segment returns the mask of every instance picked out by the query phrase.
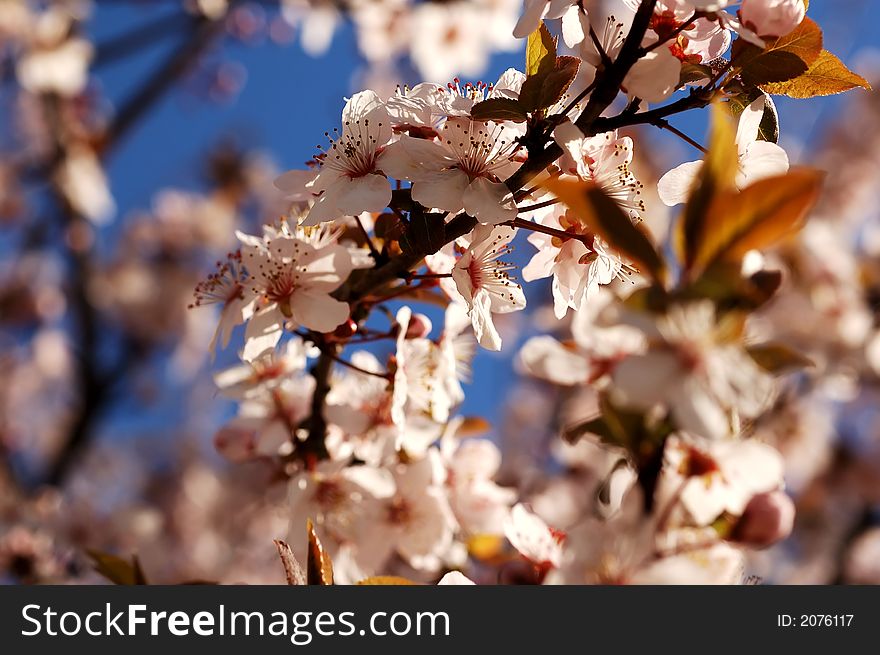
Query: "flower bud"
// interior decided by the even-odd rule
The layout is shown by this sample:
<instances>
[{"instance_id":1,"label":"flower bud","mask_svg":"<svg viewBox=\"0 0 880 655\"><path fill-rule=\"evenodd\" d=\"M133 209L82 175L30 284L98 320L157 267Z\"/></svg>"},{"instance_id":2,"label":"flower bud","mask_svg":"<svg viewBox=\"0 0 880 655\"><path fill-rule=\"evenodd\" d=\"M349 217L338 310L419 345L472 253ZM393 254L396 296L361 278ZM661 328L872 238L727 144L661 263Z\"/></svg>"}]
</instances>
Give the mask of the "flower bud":
<instances>
[{"instance_id":1,"label":"flower bud","mask_svg":"<svg viewBox=\"0 0 880 655\"><path fill-rule=\"evenodd\" d=\"M804 19L806 10L803 0L744 0L740 9L740 18L744 25L763 37L780 37L788 34L798 26Z\"/></svg>"},{"instance_id":2,"label":"flower bud","mask_svg":"<svg viewBox=\"0 0 880 655\"><path fill-rule=\"evenodd\" d=\"M428 317L423 314L414 314L411 319L407 327L406 338L409 339L427 337L430 333L432 329L432 323Z\"/></svg>"},{"instance_id":3,"label":"flower bud","mask_svg":"<svg viewBox=\"0 0 880 655\"><path fill-rule=\"evenodd\" d=\"M780 491L773 491L756 495L750 500L731 533L731 540L755 548L766 548L787 537L792 531L795 514L794 504L786 494Z\"/></svg>"},{"instance_id":4,"label":"flower bud","mask_svg":"<svg viewBox=\"0 0 880 655\"><path fill-rule=\"evenodd\" d=\"M330 335L330 341L345 341L347 340L357 333L358 327L356 322L351 319L349 319L338 326Z\"/></svg>"}]
</instances>

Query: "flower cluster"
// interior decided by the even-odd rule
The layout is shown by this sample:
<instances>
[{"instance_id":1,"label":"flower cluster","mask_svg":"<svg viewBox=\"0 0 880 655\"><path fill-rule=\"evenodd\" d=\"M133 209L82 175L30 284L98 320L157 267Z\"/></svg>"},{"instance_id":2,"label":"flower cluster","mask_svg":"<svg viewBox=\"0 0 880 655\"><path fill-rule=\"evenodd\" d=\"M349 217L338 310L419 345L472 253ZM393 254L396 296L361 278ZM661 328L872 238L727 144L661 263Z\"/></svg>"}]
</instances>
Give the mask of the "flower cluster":
<instances>
[{"instance_id":1,"label":"flower cluster","mask_svg":"<svg viewBox=\"0 0 880 655\"><path fill-rule=\"evenodd\" d=\"M803 0L550 0L453 2L280 0L271 20L264 4L226 0L182 0L178 9L193 31L174 57L114 112L91 72L142 48L166 23L91 46L88 2L0 2L0 44L20 134L10 128L0 168L0 220L11 225L22 251L0 266L0 324L7 342L0 391L0 581L90 580L82 546L139 553L131 564L95 551L97 570L114 581L279 581L299 584L416 582L441 584L742 583L754 574L775 581L876 581L877 379L880 369L876 216L877 109L868 102L829 139L820 170L790 165L773 98L827 95L869 85L823 47L823 35ZM198 87L213 66L197 54L222 38L287 40L294 26L309 53L324 51L342 17L349 18L370 70L328 125L306 165L281 173L265 158L225 146L212 151L203 190L164 189L148 208L106 227L125 195L113 198L102 161L175 76L194 69ZM489 83L461 80L482 73L491 52L525 46L525 62ZM239 88L243 75L227 72L207 84L212 99ZM681 113L710 113L707 136L685 134ZM653 149L652 127L696 153ZM385 82L406 69L428 80L391 89ZM132 436L85 447L98 431ZM198 440L210 436L220 458L206 458ZM27 218L46 211L59 231Z\"/></svg>"},{"instance_id":2,"label":"flower cluster","mask_svg":"<svg viewBox=\"0 0 880 655\"><path fill-rule=\"evenodd\" d=\"M755 83L768 63L754 64L770 42L795 30L811 30L800 2L744 2L735 15L727 2L621 2L613 16L587 10L583 3L528 1L513 35L528 38L526 71L508 70L493 84L423 83L386 95L367 89L347 99L340 122L305 170L290 170L275 181L292 205L291 215L259 237L238 234L243 250L208 283L222 289L224 321L246 322L243 364L218 375L219 387L241 400L239 415L217 434L217 447L231 459L269 458L289 480L291 551L298 560L318 540L332 557L340 581L398 572L434 580L442 572L465 568L478 580L519 576L533 582L741 582L747 551L771 546L793 530L794 504L784 492L783 457L752 428L772 409L780 391L779 372L805 360L756 333L751 316L773 296L780 278L760 254L799 226L816 199L820 175L813 171L790 171L785 151L775 143L773 101ZM572 343L545 334L528 339L519 352L520 371L590 398L587 408L559 426L568 444L559 456L585 461L595 478L528 486L523 472L507 471L511 486L498 485L502 454L490 440L466 438L472 420L458 416L475 342L487 350L502 350L499 316L526 308L525 282L550 277L554 319L571 318ZM673 259L661 250L651 230L651 194L637 175L635 140L617 128L650 122L698 143L668 125L666 115L711 104L714 118L705 161L683 163L660 178L656 195L669 206L685 203ZM431 320L409 306L420 300L445 305L444 326L434 338ZM513 252L520 231L536 251L520 274ZM574 57L561 54L544 20L561 19L562 40ZM621 92L628 104L616 118L601 115ZM690 85L691 94L655 111L650 108ZM367 320L378 307L389 321L383 330ZM391 352L364 346L385 340ZM794 80L803 70L773 75ZM284 355L275 348L287 333Z\"/></svg>"}]
</instances>

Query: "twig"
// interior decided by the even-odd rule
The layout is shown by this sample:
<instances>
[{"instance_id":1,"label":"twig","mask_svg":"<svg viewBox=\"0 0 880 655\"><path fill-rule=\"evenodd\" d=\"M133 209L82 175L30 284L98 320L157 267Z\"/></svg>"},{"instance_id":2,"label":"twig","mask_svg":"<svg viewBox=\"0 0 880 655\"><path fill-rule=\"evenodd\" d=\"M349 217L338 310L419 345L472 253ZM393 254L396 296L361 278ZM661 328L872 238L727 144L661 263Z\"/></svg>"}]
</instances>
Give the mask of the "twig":
<instances>
[{"instance_id":1,"label":"twig","mask_svg":"<svg viewBox=\"0 0 880 655\"><path fill-rule=\"evenodd\" d=\"M408 283L414 280L426 280L450 278L452 277L452 273L431 273L419 274L407 273L402 276Z\"/></svg>"},{"instance_id":2,"label":"twig","mask_svg":"<svg viewBox=\"0 0 880 655\"><path fill-rule=\"evenodd\" d=\"M362 234L369 249L374 261L378 262L380 258L380 254L376 248L373 242L363 224L359 216L355 215L354 218L359 230Z\"/></svg>"},{"instance_id":3,"label":"twig","mask_svg":"<svg viewBox=\"0 0 880 655\"><path fill-rule=\"evenodd\" d=\"M517 208L519 213L524 213L548 207L556 204L560 202L558 198L554 198L549 200L541 202L531 205Z\"/></svg>"},{"instance_id":4,"label":"twig","mask_svg":"<svg viewBox=\"0 0 880 655\"><path fill-rule=\"evenodd\" d=\"M375 371L371 371L360 367L342 358L338 355L333 353L327 352L326 354L333 359L333 361L350 369L359 373L370 376L379 378L388 381L390 378L390 374L386 372L384 373Z\"/></svg>"},{"instance_id":5,"label":"twig","mask_svg":"<svg viewBox=\"0 0 880 655\"><path fill-rule=\"evenodd\" d=\"M659 119L652 124L659 128L664 129L674 134L692 146L705 154L707 153L707 149L698 142L670 124L666 119Z\"/></svg>"}]
</instances>

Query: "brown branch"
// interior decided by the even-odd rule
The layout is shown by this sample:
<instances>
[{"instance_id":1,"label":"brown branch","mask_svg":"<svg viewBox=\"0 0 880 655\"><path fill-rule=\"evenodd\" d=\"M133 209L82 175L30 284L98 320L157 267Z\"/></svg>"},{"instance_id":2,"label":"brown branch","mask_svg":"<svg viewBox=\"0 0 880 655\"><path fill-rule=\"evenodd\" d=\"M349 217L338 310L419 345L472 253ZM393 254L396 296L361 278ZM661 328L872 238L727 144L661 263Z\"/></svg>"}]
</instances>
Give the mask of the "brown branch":
<instances>
[{"instance_id":1,"label":"brown branch","mask_svg":"<svg viewBox=\"0 0 880 655\"><path fill-rule=\"evenodd\" d=\"M610 130L597 126L599 117L614 101L629 70L638 60L641 55L641 43L647 31L657 0L643 0L634 18L629 32L615 61L603 70L602 78L596 85L585 108L575 123L586 137ZM562 154L562 148L554 141L550 140L541 152L530 152L528 161L504 182L513 193L522 188Z\"/></svg>"}]
</instances>

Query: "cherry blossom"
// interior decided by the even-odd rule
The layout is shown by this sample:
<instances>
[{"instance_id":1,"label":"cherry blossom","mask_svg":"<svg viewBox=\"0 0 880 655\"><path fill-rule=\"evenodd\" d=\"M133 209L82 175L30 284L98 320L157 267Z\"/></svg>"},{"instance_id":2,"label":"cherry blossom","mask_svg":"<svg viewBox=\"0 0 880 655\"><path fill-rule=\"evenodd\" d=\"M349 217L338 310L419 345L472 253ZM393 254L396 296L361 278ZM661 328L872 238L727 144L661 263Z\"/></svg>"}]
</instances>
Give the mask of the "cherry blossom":
<instances>
[{"instance_id":1,"label":"cherry blossom","mask_svg":"<svg viewBox=\"0 0 880 655\"><path fill-rule=\"evenodd\" d=\"M289 319L306 328L320 332L329 332L347 319L350 311L348 305L331 297L330 293L340 285L352 270L351 258L346 249L336 244L318 249L296 238L284 237L264 240L238 232L239 239L243 242L242 259L249 272L247 292L254 303L254 314L248 319L243 359L250 360L275 347L281 337L284 322Z\"/></svg>"},{"instance_id":2,"label":"cherry blossom","mask_svg":"<svg viewBox=\"0 0 880 655\"><path fill-rule=\"evenodd\" d=\"M335 220L345 215L356 215L364 211L378 212L384 210L391 198L390 185L382 172L386 153L385 148L392 136L391 118L384 104L376 93L368 90L356 94L348 100L342 113L342 130L327 135L331 144L316 157L320 166L319 173L308 185L318 197L305 219L304 225L316 225L322 222Z\"/></svg>"},{"instance_id":3,"label":"cherry blossom","mask_svg":"<svg viewBox=\"0 0 880 655\"><path fill-rule=\"evenodd\" d=\"M447 462L448 474L446 482L449 492L449 502L462 530L469 535L500 535L504 533L504 528L511 506L515 502L517 495L515 490L499 486L493 479L501 466L501 451L487 439L459 439L454 434L461 422L450 423L441 443L441 449Z\"/></svg>"},{"instance_id":4,"label":"cherry blossom","mask_svg":"<svg viewBox=\"0 0 880 655\"><path fill-rule=\"evenodd\" d=\"M452 273L458 291L466 302L476 338L482 347L492 350L501 350L501 338L496 329L492 317L492 313L507 313L524 309L526 302L521 286L511 278L509 271L513 270L513 265L499 259L510 252L509 242L516 232L511 228L482 226L475 230L473 243L454 266Z\"/></svg>"},{"instance_id":5,"label":"cherry blossom","mask_svg":"<svg viewBox=\"0 0 880 655\"><path fill-rule=\"evenodd\" d=\"M724 512L735 516L742 515L750 501L756 495L780 489L783 484L783 465L781 457L773 448L753 440L739 441L709 441L674 436L667 440L664 450L664 466L658 491L661 504L678 495L678 501L690 520L699 526L708 526Z\"/></svg>"},{"instance_id":6,"label":"cherry blossom","mask_svg":"<svg viewBox=\"0 0 880 655\"><path fill-rule=\"evenodd\" d=\"M514 548L524 557L537 566L551 568L559 566L562 560L562 542L564 538L564 534L552 529L539 517L528 510L523 504L519 503L514 505L504 527L505 536Z\"/></svg>"},{"instance_id":7,"label":"cherry blossom","mask_svg":"<svg viewBox=\"0 0 880 655\"><path fill-rule=\"evenodd\" d=\"M446 121L437 140L418 139L404 135L389 151L385 170L394 177L412 181L412 197L426 207L457 213L464 210L482 223L497 224L510 220L516 216L517 211L512 194L502 182L519 167L516 160L520 147L517 140L522 131L505 123L479 122L463 118L451 118Z\"/></svg>"},{"instance_id":8,"label":"cherry blossom","mask_svg":"<svg viewBox=\"0 0 880 655\"><path fill-rule=\"evenodd\" d=\"M573 343L562 343L548 335L532 337L522 347L519 354L519 362L525 373L564 386L594 383L611 373L616 363L629 355L643 351L645 344L643 333L634 327L620 323L614 296L608 289L599 289L593 299L576 313L572 322Z\"/></svg>"},{"instance_id":9,"label":"cherry blossom","mask_svg":"<svg viewBox=\"0 0 880 655\"><path fill-rule=\"evenodd\" d=\"M788 34L802 22L806 13L806 8L803 0L743 0L739 13L740 18L747 27L762 37L780 37Z\"/></svg>"},{"instance_id":10,"label":"cherry blossom","mask_svg":"<svg viewBox=\"0 0 880 655\"><path fill-rule=\"evenodd\" d=\"M415 569L435 570L439 567L441 559L452 543L456 522L441 484L445 476L438 452L434 448L426 457L407 465L398 465L392 472L396 487L395 495L383 500L379 516L373 527L372 534L365 537L366 543L378 553L390 553L395 551Z\"/></svg>"},{"instance_id":11,"label":"cherry blossom","mask_svg":"<svg viewBox=\"0 0 880 655\"><path fill-rule=\"evenodd\" d=\"M526 38L538 28L542 19L555 19L562 18L564 24L578 20L578 14L584 18L579 19L586 21L586 11L582 9L576 0L526 0L523 12L513 31L514 36L518 38ZM586 22L584 32L590 31ZM567 45L574 45L566 41Z\"/></svg>"},{"instance_id":12,"label":"cherry blossom","mask_svg":"<svg viewBox=\"0 0 880 655\"><path fill-rule=\"evenodd\" d=\"M772 378L755 363L737 340L736 325L717 319L711 302L703 301L672 308L648 328L649 349L647 353L633 355L622 360L612 371L615 398L625 405L647 409L659 404L667 405L680 428L704 437L721 438L731 434L731 411L745 418L755 416L771 402L774 387Z\"/></svg>"},{"instance_id":13,"label":"cherry blossom","mask_svg":"<svg viewBox=\"0 0 880 655\"><path fill-rule=\"evenodd\" d=\"M786 172L789 167L789 160L784 150L777 144L759 139L759 128L764 112L765 98L761 96L744 109L739 120L736 138L739 160L739 169L736 179L737 187L743 188L758 180ZM666 205L673 206L686 201L695 178L702 166L701 160L682 164L666 173L658 183L658 191L661 199Z\"/></svg>"},{"instance_id":14,"label":"cherry blossom","mask_svg":"<svg viewBox=\"0 0 880 655\"><path fill-rule=\"evenodd\" d=\"M314 390L314 379L306 376L297 378L286 378L273 388L264 388L261 393L246 398L239 406L237 415L215 435L215 444L219 452L233 461L240 461L257 456L274 456L290 442L300 423L309 416L311 395Z\"/></svg>"}]
</instances>

